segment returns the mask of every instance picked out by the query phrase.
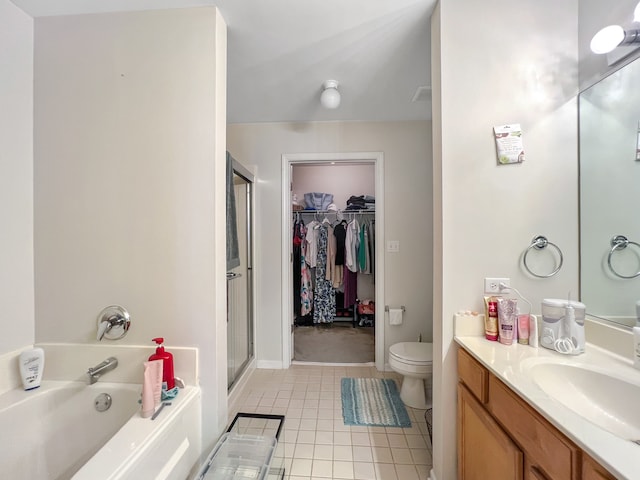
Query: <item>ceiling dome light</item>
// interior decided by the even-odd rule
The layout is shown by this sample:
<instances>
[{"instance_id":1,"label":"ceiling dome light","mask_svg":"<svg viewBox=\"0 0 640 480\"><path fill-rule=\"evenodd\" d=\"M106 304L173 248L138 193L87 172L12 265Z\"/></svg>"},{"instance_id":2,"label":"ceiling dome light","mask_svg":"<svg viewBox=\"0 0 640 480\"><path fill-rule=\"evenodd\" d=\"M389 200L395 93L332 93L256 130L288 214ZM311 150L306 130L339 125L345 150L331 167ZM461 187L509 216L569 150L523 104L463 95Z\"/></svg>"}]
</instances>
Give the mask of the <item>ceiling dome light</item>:
<instances>
[{"instance_id":1,"label":"ceiling dome light","mask_svg":"<svg viewBox=\"0 0 640 480\"><path fill-rule=\"evenodd\" d=\"M620 25L610 25L602 29L595 34L592 39L590 45L592 51L597 54L604 54L613 51L625 38L625 31Z\"/></svg>"},{"instance_id":2,"label":"ceiling dome light","mask_svg":"<svg viewBox=\"0 0 640 480\"><path fill-rule=\"evenodd\" d=\"M323 90L320 99L320 101L323 107L329 109L335 109L339 107L341 100L341 96L337 88L338 86L338 81L334 80L326 80L323 85Z\"/></svg>"}]
</instances>

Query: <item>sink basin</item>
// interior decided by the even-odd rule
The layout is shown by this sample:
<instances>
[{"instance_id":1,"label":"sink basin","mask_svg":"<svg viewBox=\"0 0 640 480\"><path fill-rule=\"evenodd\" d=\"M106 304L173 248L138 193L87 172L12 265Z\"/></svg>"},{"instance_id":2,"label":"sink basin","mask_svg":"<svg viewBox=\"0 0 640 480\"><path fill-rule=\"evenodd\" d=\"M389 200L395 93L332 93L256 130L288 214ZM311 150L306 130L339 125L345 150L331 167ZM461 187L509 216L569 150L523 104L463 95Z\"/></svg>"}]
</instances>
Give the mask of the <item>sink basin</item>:
<instances>
[{"instance_id":1,"label":"sink basin","mask_svg":"<svg viewBox=\"0 0 640 480\"><path fill-rule=\"evenodd\" d=\"M530 372L532 380L549 396L592 423L621 438L640 443L640 385L579 365L555 363L542 363L531 366Z\"/></svg>"}]
</instances>

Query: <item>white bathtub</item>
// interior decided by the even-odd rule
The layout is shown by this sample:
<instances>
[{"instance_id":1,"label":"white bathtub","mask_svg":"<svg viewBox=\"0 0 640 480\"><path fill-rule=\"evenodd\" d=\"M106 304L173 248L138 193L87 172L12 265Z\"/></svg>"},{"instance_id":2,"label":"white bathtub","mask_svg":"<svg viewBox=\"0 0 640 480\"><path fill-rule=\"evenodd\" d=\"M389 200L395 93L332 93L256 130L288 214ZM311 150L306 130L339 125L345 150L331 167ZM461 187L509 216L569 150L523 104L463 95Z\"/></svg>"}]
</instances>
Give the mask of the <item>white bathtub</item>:
<instances>
[{"instance_id":1,"label":"white bathtub","mask_svg":"<svg viewBox=\"0 0 640 480\"><path fill-rule=\"evenodd\" d=\"M200 450L200 392L198 387L188 387L181 390L170 406L166 406L155 420L140 418L139 411L140 386L133 384L97 382L93 385L77 382L44 381L40 388L31 391L11 390L0 396L0 430L4 439L0 451L0 470L2 478L37 480L69 479L80 480L151 479L184 479L197 461ZM93 403L100 393L108 393L112 398L112 405L106 412L97 412Z\"/></svg>"}]
</instances>

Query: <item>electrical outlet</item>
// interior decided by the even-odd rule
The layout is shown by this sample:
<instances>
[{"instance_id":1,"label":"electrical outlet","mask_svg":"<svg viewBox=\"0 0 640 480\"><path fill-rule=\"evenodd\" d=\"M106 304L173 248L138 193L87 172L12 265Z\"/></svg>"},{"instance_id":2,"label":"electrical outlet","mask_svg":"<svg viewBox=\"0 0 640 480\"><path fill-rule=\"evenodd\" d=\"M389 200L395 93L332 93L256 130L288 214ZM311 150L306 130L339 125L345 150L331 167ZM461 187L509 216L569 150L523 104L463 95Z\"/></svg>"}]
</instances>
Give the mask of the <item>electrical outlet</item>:
<instances>
[{"instance_id":1,"label":"electrical outlet","mask_svg":"<svg viewBox=\"0 0 640 480\"><path fill-rule=\"evenodd\" d=\"M484 292L487 293L497 294L504 293L509 290L510 282L510 278L484 278ZM500 287L504 284L504 288Z\"/></svg>"}]
</instances>

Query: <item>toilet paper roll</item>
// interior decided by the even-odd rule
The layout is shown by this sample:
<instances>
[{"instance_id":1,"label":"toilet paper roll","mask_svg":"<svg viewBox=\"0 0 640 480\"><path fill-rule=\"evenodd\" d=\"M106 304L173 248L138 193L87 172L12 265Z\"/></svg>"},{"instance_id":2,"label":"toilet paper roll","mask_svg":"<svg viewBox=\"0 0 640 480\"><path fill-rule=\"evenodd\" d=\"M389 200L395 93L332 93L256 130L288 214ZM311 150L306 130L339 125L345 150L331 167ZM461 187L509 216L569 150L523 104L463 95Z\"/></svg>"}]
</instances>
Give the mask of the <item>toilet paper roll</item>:
<instances>
[{"instance_id":1,"label":"toilet paper roll","mask_svg":"<svg viewBox=\"0 0 640 480\"><path fill-rule=\"evenodd\" d=\"M397 309L390 308L389 311L389 321L390 325L401 325L403 321L403 310L399 308Z\"/></svg>"}]
</instances>

